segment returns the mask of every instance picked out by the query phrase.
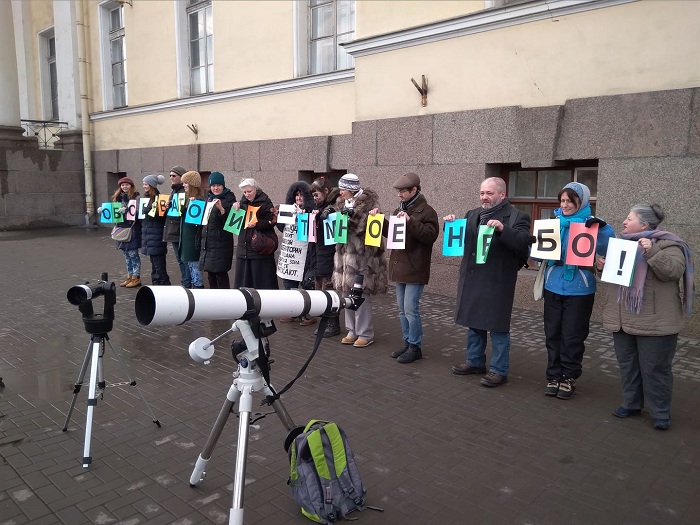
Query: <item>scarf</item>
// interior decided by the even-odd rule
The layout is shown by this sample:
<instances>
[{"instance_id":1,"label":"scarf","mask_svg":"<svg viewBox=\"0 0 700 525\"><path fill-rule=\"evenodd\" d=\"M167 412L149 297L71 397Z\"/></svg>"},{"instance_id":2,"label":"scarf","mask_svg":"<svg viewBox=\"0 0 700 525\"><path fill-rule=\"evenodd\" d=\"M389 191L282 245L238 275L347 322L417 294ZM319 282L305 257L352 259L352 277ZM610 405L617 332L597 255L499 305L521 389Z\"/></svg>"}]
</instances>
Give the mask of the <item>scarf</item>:
<instances>
[{"instance_id":1,"label":"scarf","mask_svg":"<svg viewBox=\"0 0 700 525\"><path fill-rule=\"evenodd\" d=\"M484 225L495 215L507 205L510 203L507 198L497 205L487 209L482 208L478 216L480 225Z\"/></svg>"},{"instance_id":2,"label":"scarf","mask_svg":"<svg viewBox=\"0 0 700 525\"><path fill-rule=\"evenodd\" d=\"M683 303L685 316L690 318L695 294L694 277L694 266L690 249L687 243L674 234L669 232L657 230L648 230L632 234L621 234L622 239L637 241L642 238L650 238L654 242L660 239L673 241L679 244L685 257L685 269L683 279ZM635 260L632 283L629 288L622 286L618 287L618 303L624 303L628 311L637 314L641 312L643 297L644 286L649 265L644 257L644 249L638 245Z\"/></svg>"},{"instance_id":3,"label":"scarf","mask_svg":"<svg viewBox=\"0 0 700 525\"><path fill-rule=\"evenodd\" d=\"M355 202L358 197L363 194L363 190L361 188L359 191L355 193L351 199L347 200L345 200L344 209L345 210L349 210L354 209Z\"/></svg>"},{"instance_id":4,"label":"scarf","mask_svg":"<svg viewBox=\"0 0 700 525\"><path fill-rule=\"evenodd\" d=\"M417 191L415 195L410 199L406 202L402 201L400 201L399 207L399 211L407 211L415 202L418 198L420 194L420 191Z\"/></svg>"},{"instance_id":5,"label":"scarf","mask_svg":"<svg viewBox=\"0 0 700 525\"><path fill-rule=\"evenodd\" d=\"M571 215L565 216L562 212L561 208L556 209L554 212L556 218L559 218L560 222L560 239L564 239L565 235L569 228L571 223L584 223L586 219L591 216L591 209L589 204L581 208ZM569 281L573 280L577 266L575 265L564 264L564 268L562 276L564 280ZM553 266L556 262L557 261L547 261L547 266ZM564 255L563 250L561 255Z\"/></svg>"}]
</instances>

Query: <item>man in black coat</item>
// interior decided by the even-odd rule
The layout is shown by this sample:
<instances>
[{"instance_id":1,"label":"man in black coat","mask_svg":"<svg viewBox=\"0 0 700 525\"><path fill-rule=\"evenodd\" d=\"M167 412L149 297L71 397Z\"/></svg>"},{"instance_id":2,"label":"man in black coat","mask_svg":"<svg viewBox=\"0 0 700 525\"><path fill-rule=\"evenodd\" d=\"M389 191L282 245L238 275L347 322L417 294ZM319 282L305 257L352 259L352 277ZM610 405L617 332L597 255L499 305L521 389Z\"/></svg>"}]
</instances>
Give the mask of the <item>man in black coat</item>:
<instances>
[{"instance_id":1,"label":"man in black coat","mask_svg":"<svg viewBox=\"0 0 700 525\"><path fill-rule=\"evenodd\" d=\"M179 252L181 216L172 216L166 215L163 233L163 241L170 243L172 245L173 251L181 273L181 283L183 287L188 288L192 287L192 282L188 266L186 262L181 261ZM170 170L171 194L168 203L168 210L172 205L172 201L178 199L178 194L185 192L181 177L185 174L186 170L180 166L175 166Z\"/></svg>"},{"instance_id":2,"label":"man in black coat","mask_svg":"<svg viewBox=\"0 0 700 525\"><path fill-rule=\"evenodd\" d=\"M483 181L480 188L481 207L466 212L467 224L464 256L461 263L456 306L455 323L468 327L466 362L453 366L452 371L458 375L486 374L480 381L483 386L496 387L506 383L508 374L510 341L510 325L517 275L531 243L529 215L513 207L508 201L505 180L493 176ZM479 225L484 225L495 228L486 260L483 264L477 264L476 256ZM487 332L491 332L492 354L487 374L485 352L487 342ZM448 215L444 219L449 222L455 219L455 215Z\"/></svg>"}]
</instances>

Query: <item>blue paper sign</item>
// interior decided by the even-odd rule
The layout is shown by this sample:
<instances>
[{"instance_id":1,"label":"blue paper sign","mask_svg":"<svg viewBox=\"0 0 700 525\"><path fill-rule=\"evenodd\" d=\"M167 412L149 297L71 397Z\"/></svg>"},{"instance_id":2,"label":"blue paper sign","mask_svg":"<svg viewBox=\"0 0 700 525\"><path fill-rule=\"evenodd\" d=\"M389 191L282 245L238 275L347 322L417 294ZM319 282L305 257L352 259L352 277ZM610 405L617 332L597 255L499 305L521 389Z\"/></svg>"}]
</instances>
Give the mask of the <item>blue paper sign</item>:
<instances>
[{"instance_id":1,"label":"blue paper sign","mask_svg":"<svg viewBox=\"0 0 700 525\"><path fill-rule=\"evenodd\" d=\"M445 228L443 240L443 250L442 252L444 256L463 256L464 254L466 236L467 218L457 219L445 223Z\"/></svg>"}]
</instances>

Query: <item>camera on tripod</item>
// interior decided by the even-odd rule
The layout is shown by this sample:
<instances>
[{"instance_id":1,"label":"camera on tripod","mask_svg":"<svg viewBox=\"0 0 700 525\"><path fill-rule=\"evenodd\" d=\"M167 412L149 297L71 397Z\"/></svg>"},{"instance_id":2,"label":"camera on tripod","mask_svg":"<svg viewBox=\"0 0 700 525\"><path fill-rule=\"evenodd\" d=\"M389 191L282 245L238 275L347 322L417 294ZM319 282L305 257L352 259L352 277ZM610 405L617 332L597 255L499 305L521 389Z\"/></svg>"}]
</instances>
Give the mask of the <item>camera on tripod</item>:
<instances>
[{"instance_id":1,"label":"camera on tripod","mask_svg":"<svg viewBox=\"0 0 700 525\"><path fill-rule=\"evenodd\" d=\"M91 334L106 333L110 332L113 326L114 316L114 306L116 303L116 285L112 282L108 282L108 274L104 271L96 283L87 282L83 284L72 286L67 293L67 300L72 304L77 306L82 315L86 331ZM92 300L102 296L104 300L103 314L95 314L93 309Z\"/></svg>"}]
</instances>

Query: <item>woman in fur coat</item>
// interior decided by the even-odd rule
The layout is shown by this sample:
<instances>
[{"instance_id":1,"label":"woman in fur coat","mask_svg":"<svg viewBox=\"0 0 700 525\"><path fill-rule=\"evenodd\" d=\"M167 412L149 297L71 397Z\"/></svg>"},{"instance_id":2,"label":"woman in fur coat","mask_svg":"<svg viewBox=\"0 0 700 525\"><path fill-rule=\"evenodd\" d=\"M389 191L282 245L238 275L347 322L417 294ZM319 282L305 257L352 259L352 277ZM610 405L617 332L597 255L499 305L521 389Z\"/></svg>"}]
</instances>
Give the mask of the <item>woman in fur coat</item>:
<instances>
[{"instance_id":1,"label":"woman in fur coat","mask_svg":"<svg viewBox=\"0 0 700 525\"><path fill-rule=\"evenodd\" d=\"M385 241L378 247L364 245L365 233L369 211L379 206L379 199L374 191L360 186L359 178L354 174L345 174L338 183L340 195L336 203L336 209L348 216L347 244L337 244L334 261L333 282L335 290L345 297L349 294L357 275L363 275L363 296L365 300L357 311L345 309L345 322L348 334L340 341L344 344L351 344L355 347L366 347L374 342L374 332L371 301L372 295L386 292L388 268L385 256Z\"/></svg>"}]
</instances>

